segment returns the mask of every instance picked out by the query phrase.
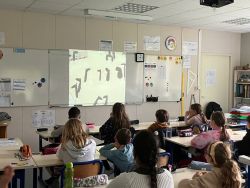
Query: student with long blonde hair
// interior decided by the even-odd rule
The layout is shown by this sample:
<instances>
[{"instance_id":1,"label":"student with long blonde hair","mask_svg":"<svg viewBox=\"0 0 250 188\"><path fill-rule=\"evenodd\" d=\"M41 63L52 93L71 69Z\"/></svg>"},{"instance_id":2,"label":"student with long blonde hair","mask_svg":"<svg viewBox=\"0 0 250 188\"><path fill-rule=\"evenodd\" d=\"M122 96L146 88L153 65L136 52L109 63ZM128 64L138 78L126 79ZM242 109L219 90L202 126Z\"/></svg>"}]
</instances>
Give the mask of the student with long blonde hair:
<instances>
[{"instance_id":1,"label":"student with long blonde hair","mask_svg":"<svg viewBox=\"0 0 250 188\"><path fill-rule=\"evenodd\" d=\"M185 179L180 182L178 187L181 188L199 188L203 187L224 188L240 188L241 186L241 177L240 170L236 162L231 159L231 153L230 146L220 141L219 141L212 143L208 146L207 151L206 157L207 161L213 165L214 166L211 172L198 172L193 176L192 180Z\"/></svg>"},{"instance_id":2,"label":"student with long blonde hair","mask_svg":"<svg viewBox=\"0 0 250 188\"><path fill-rule=\"evenodd\" d=\"M95 141L93 139L89 139L87 133L84 131L82 123L79 119L71 119L65 124L64 129L62 135L61 144L58 150L57 155L57 156L65 162L78 162L94 160L96 145Z\"/></svg>"}]
</instances>

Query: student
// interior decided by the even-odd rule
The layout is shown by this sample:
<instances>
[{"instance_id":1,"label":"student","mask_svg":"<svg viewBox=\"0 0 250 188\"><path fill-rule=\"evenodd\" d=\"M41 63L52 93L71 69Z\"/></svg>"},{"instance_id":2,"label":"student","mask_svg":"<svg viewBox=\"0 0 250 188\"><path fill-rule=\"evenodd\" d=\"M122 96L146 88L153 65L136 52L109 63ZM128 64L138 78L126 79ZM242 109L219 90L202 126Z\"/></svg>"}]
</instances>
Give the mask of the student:
<instances>
[{"instance_id":1,"label":"student","mask_svg":"<svg viewBox=\"0 0 250 188\"><path fill-rule=\"evenodd\" d=\"M157 110L155 114L156 118L156 122L149 126L149 128L147 130L153 133L157 132L158 137L160 142L160 147L164 149L165 149L165 137L164 130L168 127L169 115L167 111L163 109L158 109L160 110Z\"/></svg>"},{"instance_id":2,"label":"student","mask_svg":"<svg viewBox=\"0 0 250 188\"><path fill-rule=\"evenodd\" d=\"M163 187L170 188L174 188L173 178L170 172L165 169L155 167L157 163L158 157L158 143L154 134L146 130L139 132L135 137L133 141L134 149L134 156L136 164L136 168L134 172L123 173L116 177L108 186L108 188L115 188L119 187L124 188L136 188L140 187L147 188L159 188Z\"/></svg>"},{"instance_id":3,"label":"student","mask_svg":"<svg viewBox=\"0 0 250 188\"><path fill-rule=\"evenodd\" d=\"M96 144L94 140L93 139L89 139L87 134L84 130L81 121L78 119L70 119L65 125L63 131L61 142L61 144L58 149L57 154L58 158L64 161L64 163L69 162L78 162L94 160L96 148Z\"/></svg>"},{"instance_id":4,"label":"student","mask_svg":"<svg viewBox=\"0 0 250 188\"><path fill-rule=\"evenodd\" d=\"M201 109L201 105L197 103L191 105L189 111L188 110L185 114L185 121L186 125L191 126L196 125L200 126L199 125L207 124L208 122L206 118Z\"/></svg>"},{"instance_id":5,"label":"student","mask_svg":"<svg viewBox=\"0 0 250 188\"><path fill-rule=\"evenodd\" d=\"M236 143L236 147L238 148L238 155L245 155L250 156L250 148L249 150L250 142L250 116L248 116L247 119L247 125L246 129L247 133L243 138L242 141L240 141Z\"/></svg>"},{"instance_id":6,"label":"student","mask_svg":"<svg viewBox=\"0 0 250 188\"><path fill-rule=\"evenodd\" d=\"M81 118L80 114L81 114L80 110L76 107L73 107L69 109L68 114L68 119L72 119L73 118L79 119ZM54 128L55 129L51 132L51 136L54 137L61 137L63 131L64 125L63 126L59 126Z\"/></svg>"},{"instance_id":7,"label":"student","mask_svg":"<svg viewBox=\"0 0 250 188\"><path fill-rule=\"evenodd\" d=\"M211 131L201 133L195 137L191 140L191 145L195 148L199 149L203 149L208 146L211 142L218 141L227 141L229 140L229 136L225 128L225 120L224 113L222 112L217 111L212 113L211 118L210 127L214 130L209 130Z\"/></svg>"},{"instance_id":8,"label":"student","mask_svg":"<svg viewBox=\"0 0 250 188\"><path fill-rule=\"evenodd\" d=\"M71 162L81 162L94 160L95 157L96 145L95 141L93 139L89 139L87 134L84 130L82 124L80 120L75 118L73 118L68 120L64 127L62 135L61 143L57 151L56 155L57 155L59 159L63 160L64 163ZM50 169L52 176L52 177L46 180L45 179L45 184L49 185L59 178L61 169L60 167L51 167Z\"/></svg>"},{"instance_id":9,"label":"student","mask_svg":"<svg viewBox=\"0 0 250 188\"><path fill-rule=\"evenodd\" d=\"M4 173L0 178L0 187L3 188L8 188L9 183L11 182L14 175L14 171L12 167L11 166L7 166L3 169Z\"/></svg>"},{"instance_id":10,"label":"student","mask_svg":"<svg viewBox=\"0 0 250 188\"><path fill-rule=\"evenodd\" d=\"M114 138L116 133L119 129L124 128L130 129L130 130L132 134L132 137L135 131L134 129L130 127L130 122L128 117L125 111L125 106L121 103L116 103L113 105L112 112L110 115L110 118L101 126L100 131L100 135L102 140L104 140L104 144L109 144L114 142Z\"/></svg>"},{"instance_id":11,"label":"student","mask_svg":"<svg viewBox=\"0 0 250 188\"><path fill-rule=\"evenodd\" d=\"M149 126L148 131L153 132L154 134L154 132L159 130L166 129L168 127L169 115L167 111L163 109L158 109L160 110L157 110L155 114L156 120L156 122Z\"/></svg>"},{"instance_id":12,"label":"student","mask_svg":"<svg viewBox=\"0 0 250 188\"><path fill-rule=\"evenodd\" d=\"M178 187L181 188L199 188L203 187L224 188L240 188L241 186L241 176L239 168L236 162L231 159L231 151L229 145L227 145L220 141L218 141L209 145L206 157L208 162L212 164L214 166L212 170L212 171L205 173L207 172L198 172L193 176L192 180L185 179L180 182Z\"/></svg>"},{"instance_id":13,"label":"student","mask_svg":"<svg viewBox=\"0 0 250 188\"><path fill-rule=\"evenodd\" d=\"M118 168L119 169L115 169L116 173L115 175L117 175L121 172L128 172L132 167L134 163L133 150L133 145L131 142L131 133L129 129L123 128L119 130L118 130L115 136L115 142L110 144L106 145L99 150L100 154L105 157L109 160L112 161L116 168ZM113 150L113 148L116 148L116 150Z\"/></svg>"}]
</instances>

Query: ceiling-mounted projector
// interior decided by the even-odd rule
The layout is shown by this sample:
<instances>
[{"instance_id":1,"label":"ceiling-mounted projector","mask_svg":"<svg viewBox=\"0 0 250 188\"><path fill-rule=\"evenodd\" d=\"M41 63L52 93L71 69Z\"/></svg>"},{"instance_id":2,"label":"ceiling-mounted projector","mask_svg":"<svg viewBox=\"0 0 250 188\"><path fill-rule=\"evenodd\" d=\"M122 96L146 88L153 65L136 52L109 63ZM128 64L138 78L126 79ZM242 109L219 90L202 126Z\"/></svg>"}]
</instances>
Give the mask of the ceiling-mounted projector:
<instances>
[{"instance_id":1,"label":"ceiling-mounted projector","mask_svg":"<svg viewBox=\"0 0 250 188\"><path fill-rule=\"evenodd\" d=\"M216 8L219 8L225 6L229 4L234 3L234 0L200 0L200 5L208 6Z\"/></svg>"}]
</instances>

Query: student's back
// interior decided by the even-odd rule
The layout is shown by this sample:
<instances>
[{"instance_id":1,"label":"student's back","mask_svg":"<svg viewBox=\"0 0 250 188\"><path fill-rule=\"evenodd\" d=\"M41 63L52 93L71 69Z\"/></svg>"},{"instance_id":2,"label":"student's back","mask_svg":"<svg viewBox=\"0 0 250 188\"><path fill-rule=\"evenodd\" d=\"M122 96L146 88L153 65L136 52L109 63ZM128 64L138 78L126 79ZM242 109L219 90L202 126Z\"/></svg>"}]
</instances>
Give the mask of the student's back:
<instances>
[{"instance_id":1,"label":"student's back","mask_svg":"<svg viewBox=\"0 0 250 188\"><path fill-rule=\"evenodd\" d=\"M250 142L250 116L248 116L247 119L247 123L246 132L247 132L245 136L243 138L241 142L240 140L237 144L236 142L236 146L238 149L238 155L245 155L250 156L250 148L249 150Z\"/></svg>"},{"instance_id":2,"label":"student's back","mask_svg":"<svg viewBox=\"0 0 250 188\"><path fill-rule=\"evenodd\" d=\"M57 152L57 156L66 163L67 162L78 162L94 160L96 145L95 141L91 139L88 139L87 135L83 129L81 121L77 119L70 119L65 125L62 136L62 142Z\"/></svg>"}]
</instances>

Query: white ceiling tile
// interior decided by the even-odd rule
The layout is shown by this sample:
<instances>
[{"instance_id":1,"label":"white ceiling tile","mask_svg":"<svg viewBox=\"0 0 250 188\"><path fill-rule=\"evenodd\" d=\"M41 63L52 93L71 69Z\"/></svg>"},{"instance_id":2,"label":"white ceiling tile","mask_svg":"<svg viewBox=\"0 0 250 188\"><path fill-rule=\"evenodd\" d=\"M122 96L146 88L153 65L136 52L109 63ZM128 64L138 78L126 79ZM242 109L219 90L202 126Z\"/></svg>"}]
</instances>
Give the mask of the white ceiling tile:
<instances>
[{"instance_id":1,"label":"white ceiling tile","mask_svg":"<svg viewBox=\"0 0 250 188\"><path fill-rule=\"evenodd\" d=\"M28 10L32 10L31 9L35 10L35 9L39 10L43 10L54 11L54 13L56 13L62 11L71 7L71 5L63 4L59 4L55 2L51 3L53 2L37 1L31 5Z\"/></svg>"},{"instance_id":2,"label":"white ceiling tile","mask_svg":"<svg viewBox=\"0 0 250 188\"><path fill-rule=\"evenodd\" d=\"M124 4L131 1L132 0L84 0L83 2L78 5L72 8L77 9L75 8L80 9L87 9L104 10L110 10L115 8L116 7Z\"/></svg>"},{"instance_id":3,"label":"white ceiling tile","mask_svg":"<svg viewBox=\"0 0 250 188\"><path fill-rule=\"evenodd\" d=\"M1 9L9 7L8 8L18 9L22 9L23 10L30 5L33 1L34 0L0 0L0 7Z\"/></svg>"},{"instance_id":4,"label":"white ceiling tile","mask_svg":"<svg viewBox=\"0 0 250 188\"><path fill-rule=\"evenodd\" d=\"M148 5L161 7L162 6L174 3L179 1L183 1L181 0L153 0L155 1L149 0L132 0L131 3L139 4Z\"/></svg>"},{"instance_id":5,"label":"white ceiling tile","mask_svg":"<svg viewBox=\"0 0 250 188\"><path fill-rule=\"evenodd\" d=\"M50 3L55 4L56 2L59 6L59 4L71 5L72 6L77 4L83 1L81 0L38 0L36 1Z\"/></svg>"}]
</instances>

